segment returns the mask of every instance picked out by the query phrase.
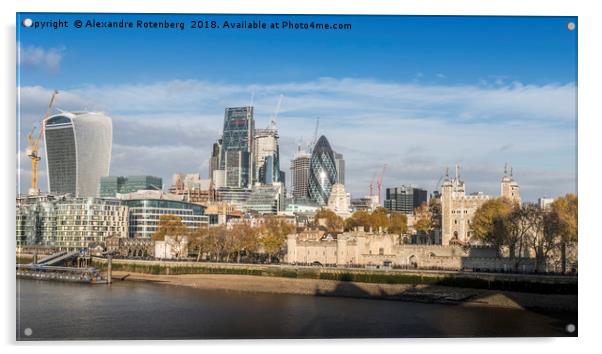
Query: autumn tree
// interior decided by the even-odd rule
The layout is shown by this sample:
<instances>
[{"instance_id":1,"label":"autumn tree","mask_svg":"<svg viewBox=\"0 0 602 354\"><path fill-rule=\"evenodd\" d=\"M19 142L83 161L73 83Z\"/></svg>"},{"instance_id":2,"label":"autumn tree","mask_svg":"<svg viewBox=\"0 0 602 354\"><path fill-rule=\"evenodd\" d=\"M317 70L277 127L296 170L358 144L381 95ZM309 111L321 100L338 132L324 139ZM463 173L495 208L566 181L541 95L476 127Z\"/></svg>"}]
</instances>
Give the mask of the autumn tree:
<instances>
[{"instance_id":1,"label":"autumn tree","mask_svg":"<svg viewBox=\"0 0 602 354\"><path fill-rule=\"evenodd\" d=\"M321 219L325 219L325 226L328 232L333 233L337 232L343 229L345 225L344 220L333 211L329 209L322 208L315 214L314 221L315 225L319 225Z\"/></svg>"},{"instance_id":2,"label":"autumn tree","mask_svg":"<svg viewBox=\"0 0 602 354\"><path fill-rule=\"evenodd\" d=\"M228 243L231 250L236 253L236 259L237 263L240 263L242 253L244 252L248 253L254 251L257 246L256 230L246 223L241 223L239 224L235 224L229 232L227 236L230 241L226 243Z\"/></svg>"},{"instance_id":3,"label":"autumn tree","mask_svg":"<svg viewBox=\"0 0 602 354\"><path fill-rule=\"evenodd\" d=\"M199 262L201 259L202 255L208 251L210 247L209 240L209 229L205 227L201 227L196 229L195 229L190 232L190 245L197 253L197 257L196 261Z\"/></svg>"},{"instance_id":4,"label":"autumn tree","mask_svg":"<svg viewBox=\"0 0 602 354\"><path fill-rule=\"evenodd\" d=\"M221 225L209 228L205 237L204 244L206 248L207 252L209 252L211 258L215 258L217 261L221 261L221 256L224 250L225 246L225 242L227 235L227 231L225 225Z\"/></svg>"},{"instance_id":5,"label":"autumn tree","mask_svg":"<svg viewBox=\"0 0 602 354\"><path fill-rule=\"evenodd\" d=\"M414 225L415 230L420 233L430 235L434 227L434 223L432 213L427 203L422 203L420 207L414 209L414 214L416 218Z\"/></svg>"},{"instance_id":6,"label":"autumn tree","mask_svg":"<svg viewBox=\"0 0 602 354\"><path fill-rule=\"evenodd\" d=\"M189 230L187 226L183 224L181 217L170 214L165 214L160 216L157 230L152 234L152 239L156 241L166 241L166 235L172 240L172 248L177 258L181 257L180 256L183 239L189 235Z\"/></svg>"},{"instance_id":7,"label":"autumn tree","mask_svg":"<svg viewBox=\"0 0 602 354\"><path fill-rule=\"evenodd\" d=\"M259 242L268 256L268 262L271 262L272 256L278 253L282 248L288 235L294 231L294 226L281 219L271 217L266 219L260 233Z\"/></svg>"},{"instance_id":8,"label":"autumn tree","mask_svg":"<svg viewBox=\"0 0 602 354\"><path fill-rule=\"evenodd\" d=\"M350 231L356 227L360 227L364 228L369 227L370 223L370 215L367 211L359 210L353 213L350 218L345 221L345 230Z\"/></svg>"},{"instance_id":9,"label":"autumn tree","mask_svg":"<svg viewBox=\"0 0 602 354\"><path fill-rule=\"evenodd\" d=\"M380 228L387 231L390 225L390 221L387 209L382 207L378 207L370 214L369 223L370 227L375 231L376 231Z\"/></svg>"},{"instance_id":10,"label":"autumn tree","mask_svg":"<svg viewBox=\"0 0 602 354\"><path fill-rule=\"evenodd\" d=\"M505 198L497 198L489 200L484 203L476 210L472 220L471 227L474 233L475 237L484 242L491 245L495 248L498 255L501 255L502 249L507 242L508 236L510 231L509 227L508 218L515 205L509 200Z\"/></svg>"},{"instance_id":11,"label":"autumn tree","mask_svg":"<svg viewBox=\"0 0 602 354\"><path fill-rule=\"evenodd\" d=\"M552 223L556 228L556 230L552 230L558 237L561 256L561 265L562 273L566 273L567 254L566 249L568 245L572 245L578 243L578 197L574 194L568 194L563 197L559 197L552 203L551 212Z\"/></svg>"},{"instance_id":12,"label":"autumn tree","mask_svg":"<svg viewBox=\"0 0 602 354\"><path fill-rule=\"evenodd\" d=\"M408 229L407 220L407 216L402 213L395 212L390 214L390 221L389 226L387 232L401 236L406 233L407 233Z\"/></svg>"}]
</instances>

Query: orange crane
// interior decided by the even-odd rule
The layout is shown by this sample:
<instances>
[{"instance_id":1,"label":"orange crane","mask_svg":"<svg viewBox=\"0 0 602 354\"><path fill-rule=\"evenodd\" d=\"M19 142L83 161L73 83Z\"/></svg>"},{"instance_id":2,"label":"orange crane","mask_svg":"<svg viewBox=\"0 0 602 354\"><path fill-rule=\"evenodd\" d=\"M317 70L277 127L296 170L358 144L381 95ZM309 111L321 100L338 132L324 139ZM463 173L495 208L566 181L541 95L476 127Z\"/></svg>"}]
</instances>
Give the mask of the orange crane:
<instances>
[{"instance_id":1,"label":"orange crane","mask_svg":"<svg viewBox=\"0 0 602 354\"><path fill-rule=\"evenodd\" d=\"M55 90L52 95L45 114L40 124L41 128L35 140L33 135L34 135L36 128L35 124L30 132L27 137L28 142L28 146L26 150L26 154L31 160L32 171L31 186L28 193L30 195L37 195L39 191L37 183L37 170L38 162L42 159L39 155L39 144L44 133L44 120L50 115L51 109L58 91Z\"/></svg>"}]
</instances>

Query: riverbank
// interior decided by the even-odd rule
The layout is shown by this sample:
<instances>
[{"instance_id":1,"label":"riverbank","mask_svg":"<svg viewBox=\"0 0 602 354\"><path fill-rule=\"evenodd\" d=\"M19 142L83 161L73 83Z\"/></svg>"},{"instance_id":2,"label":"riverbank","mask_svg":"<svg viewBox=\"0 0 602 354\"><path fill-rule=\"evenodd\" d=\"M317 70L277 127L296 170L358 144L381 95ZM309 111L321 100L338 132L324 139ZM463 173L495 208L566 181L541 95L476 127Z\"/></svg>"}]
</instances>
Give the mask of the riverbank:
<instances>
[{"instance_id":1,"label":"riverbank","mask_svg":"<svg viewBox=\"0 0 602 354\"><path fill-rule=\"evenodd\" d=\"M380 284L330 280L289 278L269 277L249 275L229 274L189 274L165 275L147 274L123 271L113 271L113 281L146 281L169 285L192 287L198 289L261 293L345 297L422 302L427 303L452 304L462 306L484 306L515 309L526 309L548 311L577 312L577 295L557 294L539 294L494 290L442 286L419 284Z\"/></svg>"}]
</instances>

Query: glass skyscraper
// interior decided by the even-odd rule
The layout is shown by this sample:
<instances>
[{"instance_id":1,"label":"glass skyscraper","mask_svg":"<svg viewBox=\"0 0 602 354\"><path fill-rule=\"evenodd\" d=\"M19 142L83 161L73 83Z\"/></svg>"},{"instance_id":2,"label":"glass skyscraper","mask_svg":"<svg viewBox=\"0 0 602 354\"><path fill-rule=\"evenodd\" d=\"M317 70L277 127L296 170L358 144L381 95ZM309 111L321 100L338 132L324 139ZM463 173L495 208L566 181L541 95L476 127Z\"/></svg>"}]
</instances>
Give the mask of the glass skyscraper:
<instances>
[{"instance_id":1,"label":"glass skyscraper","mask_svg":"<svg viewBox=\"0 0 602 354\"><path fill-rule=\"evenodd\" d=\"M44 121L45 137L45 150L49 192L56 194L70 194L75 197L95 197L99 195L100 181L101 177L109 175L109 166L111 157L112 137L112 123L110 118L101 113L85 112L63 112L48 118Z\"/></svg>"},{"instance_id":2,"label":"glass skyscraper","mask_svg":"<svg viewBox=\"0 0 602 354\"><path fill-rule=\"evenodd\" d=\"M310 164L308 186L308 190L309 198L319 205L326 205L330 196L332 185L336 184L338 179L334 154L328 141L325 136L321 136L318 140L313 150L310 160Z\"/></svg>"},{"instance_id":3,"label":"glass skyscraper","mask_svg":"<svg viewBox=\"0 0 602 354\"><path fill-rule=\"evenodd\" d=\"M221 155L219 163L221 170L225 170L225 185L228 187L243 188L249 187L252 183L253 175L253 140L254 128L253 107L247 106L247 107L225 108L224 126L222 138Z\"/></svg>"}]
</instances>

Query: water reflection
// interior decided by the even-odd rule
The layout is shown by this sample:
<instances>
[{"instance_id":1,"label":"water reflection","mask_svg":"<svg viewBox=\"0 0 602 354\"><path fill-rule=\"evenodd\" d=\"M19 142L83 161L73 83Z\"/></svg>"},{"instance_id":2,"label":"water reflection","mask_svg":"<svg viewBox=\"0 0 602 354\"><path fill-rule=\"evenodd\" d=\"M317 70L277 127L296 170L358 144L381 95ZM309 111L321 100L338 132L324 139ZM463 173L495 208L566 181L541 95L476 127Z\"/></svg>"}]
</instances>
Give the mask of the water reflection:
<instances>
[{"instance_id":1,"label":"water reflection","mask_svg":"<svg viewBox=\"0 0 602 354\"><path fill-rule=\"evenodd\" d=\"M314 296L258 294L204 290L140 282L117 282L110 286L98 286L31 280L17 280L17 335L19 340L108 339L296 338L369 337L446 337L469 336L565 336L564 326L569 322L576 323L576 314L564 314L560 316L523 311L487 308L467 308L458 306L392 301ZM26 328L31 328L33 332L29 338L23 334ZM348 291L357 291L349 287Z\"/></svg>"}]
</instances>

